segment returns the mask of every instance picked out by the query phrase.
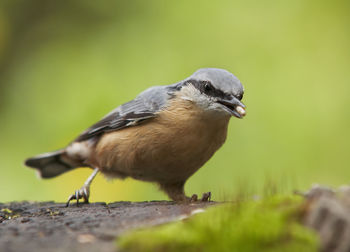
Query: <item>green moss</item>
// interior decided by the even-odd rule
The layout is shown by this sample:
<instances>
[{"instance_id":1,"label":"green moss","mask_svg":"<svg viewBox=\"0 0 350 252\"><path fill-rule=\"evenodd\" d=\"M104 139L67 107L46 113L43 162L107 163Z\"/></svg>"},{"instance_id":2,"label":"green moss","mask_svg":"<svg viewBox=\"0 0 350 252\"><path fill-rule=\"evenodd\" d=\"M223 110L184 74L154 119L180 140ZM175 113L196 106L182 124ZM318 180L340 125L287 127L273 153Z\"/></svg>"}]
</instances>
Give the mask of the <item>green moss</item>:
<instances>
[{"instance_id":1,"label":"green moss","mask_svg":"<svg viewBox=\"0 0 350 252\"><path fill-rule=\"evenodd\" d=\"M1 220L6 219L6 220L13 219L20 217L20 214L16 212L15 212L8 208L4 208L0 210L0 222L1 224Z\"/></svg>"},{"instance_id":2,"label":"green moss","mask_svg":"<svg viewBox=\"0 0 350 252\"><path fill-rule=\"evenodd\" d=\"M301 204L300 200L291 197L287 198L276 197L272 197L259 201L248 201L237 204L228 204L214 207L189 219L152 228L135 231L125 235L118 240L118 245L122 250L131 251L247 251L309 251L317 251L318 246L316 235L311 231L305 228L299 224Z\"/></svg>"}]
</instances>

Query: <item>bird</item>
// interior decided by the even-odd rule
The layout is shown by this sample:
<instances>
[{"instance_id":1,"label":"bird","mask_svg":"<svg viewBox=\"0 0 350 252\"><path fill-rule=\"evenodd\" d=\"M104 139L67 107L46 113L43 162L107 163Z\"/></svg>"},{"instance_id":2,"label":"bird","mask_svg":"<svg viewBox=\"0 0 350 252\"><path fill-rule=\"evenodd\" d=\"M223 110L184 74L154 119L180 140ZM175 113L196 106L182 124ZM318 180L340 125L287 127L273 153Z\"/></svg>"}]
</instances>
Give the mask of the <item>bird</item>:
<instances>
[{"instance_id":1,"label":"bird","mask_svg":"<svg viewBox=\"0 0 350 252\"><path fill-rule=\"evenodd\" d=\"M153 86L140 93L135 99L121 105L113 110L96 123L84 131L64 148L32 157L25 160L25 165L36 170L41 178L51 178L79 167L87 167L94 170L82 187L69 196L66 206L74 199L78 205L81 198L85 203L89 203L90 187L93 180L99 172L110 178L124 179L130 177L134 179L156 183L162 191L166 193L171 200L178 202L191 202L199 200L197 194L187 197L184 190L185 182L200 168L205 164L224 143L227 137L228 125L231 117L242 118L246 115L246 106L241 102L244 92L243 86L238 78L227 70L216 68L203 68L194 72L190 77L170 85ZM211 193L203 193L202 201L210 201Z\"/></svg>"}]
</instances>

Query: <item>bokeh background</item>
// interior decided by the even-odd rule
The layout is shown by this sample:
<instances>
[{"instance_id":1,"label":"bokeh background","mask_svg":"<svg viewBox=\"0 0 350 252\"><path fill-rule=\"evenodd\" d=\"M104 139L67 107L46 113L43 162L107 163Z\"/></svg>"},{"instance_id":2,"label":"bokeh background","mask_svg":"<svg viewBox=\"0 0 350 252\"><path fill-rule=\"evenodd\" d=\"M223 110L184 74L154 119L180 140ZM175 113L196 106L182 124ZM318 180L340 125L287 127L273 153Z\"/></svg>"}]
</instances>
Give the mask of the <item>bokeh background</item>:
<instances>
[{"instance_id":1,"label":"bokeh background","mask_svg":"<svg viewBox=\"0 0 350 252\"><path fill-rule=\"evenodd\" d=\"M94 1L0 0L0 11L0 201L27 200L48 200L65 201L69 194L80 187L92 171L88 169L78 169L51 180L38 180L33 171L22 164L26 157L63 147L82 131L117 106L132 99L148 86L174 83L187 77L200 67L224 68L234 73L244 83L246 91L244 100L249 112L244 120L231 119L227 142L205 166L189 179L186 188L188 194L212 191L214 200L223 200L236 193L261 194L275 190L288 193L295 189L306 190L313 182L334 186L350 183L350 111L350 2L345 0L326 1L312 0L279 1L275 0L161 1L136 0L132 1ZM92 186L91 201L144 200L159 200L167 198L154 185L130 179L107 181L100 174Z\"/></svg>"}]
</instances>

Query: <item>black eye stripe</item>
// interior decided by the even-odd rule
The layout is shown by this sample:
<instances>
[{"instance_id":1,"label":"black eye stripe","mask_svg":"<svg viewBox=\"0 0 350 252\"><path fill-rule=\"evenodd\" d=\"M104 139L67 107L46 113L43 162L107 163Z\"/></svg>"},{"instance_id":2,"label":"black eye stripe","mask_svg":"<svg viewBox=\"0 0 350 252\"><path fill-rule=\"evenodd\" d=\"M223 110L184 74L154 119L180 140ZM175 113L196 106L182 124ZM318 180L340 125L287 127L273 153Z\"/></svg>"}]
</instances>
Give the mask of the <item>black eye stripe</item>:
<instances>
[{"instance_id":1,"label":"black eye stripe","mask_svg":"<svg viewBox=\"0 0 350 252\"><path fill-rule=\"evenodd\" d=\"M227 99L231 99L229 98L232 97L232 94L228 94L220 90L215 88L210 81L200 81L192 79L190 79L184 83L184 85L191 84L202 93L203 93L209 96L214 97Z\"/></svg>"},{"instance_id":2,"label":"black eye stripe","mask_svg":"<svg viewBox=\"0 0 350 252\"><path fill-rule=\"evenodd\" d=\"M222 91L215 88L210 82L207 81L202 83L202 89L203 89L202 93L204 93L208 95L209 96L222 98L226 98L230 96Z\"/></svg>"},{"instance_id":3,"label":"black eye stripe","mask_svg":"<svg viewBox=\"0 0 350 252\"><path fill-rule=\"evenodd\" d=\"M213 90L214 88L211 84L210 82L206 82L205 84L204 82L204 88L205 92L209 92Z\"/></svg>"},{"instance_id":4,"label":"black eye stripe","mask_svg":"<svg viewBox=\"0 0 350 252\"><path fill-rule=\"evenodd\" d=\"M222 91L215 88L210 81L197 81L196 85L194 86L198 89L203 93L204 93L209 96L216 97L226 97L227 95L223 92Z\"/></svg>"}]
</instances>

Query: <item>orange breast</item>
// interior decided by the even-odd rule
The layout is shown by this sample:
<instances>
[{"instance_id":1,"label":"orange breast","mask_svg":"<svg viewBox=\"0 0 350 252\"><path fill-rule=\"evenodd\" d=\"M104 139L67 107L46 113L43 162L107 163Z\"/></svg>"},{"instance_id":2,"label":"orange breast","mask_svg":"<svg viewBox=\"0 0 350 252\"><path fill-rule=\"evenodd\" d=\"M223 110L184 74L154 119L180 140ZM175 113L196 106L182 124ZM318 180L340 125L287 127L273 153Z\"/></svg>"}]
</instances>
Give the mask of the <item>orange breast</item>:
<instances>
[{"instance_id":1,"label":"orange breast","mask_svg":"<svg viewBox=\"0 0 350 252\"><path fill-rule=\"evenodd\" d=\"M157 117L139 125L104 134L96 146L92 159L95 165L99 167L101 171L110 176L123 177L131 177L142 180L160 182L171 182L184 181L203 165L225 141L227 133L227 127L230 116L217 116L204 112L191 102L178 99L173 101L167 109L159 113Z\"/></svg>"}]
</instances>

